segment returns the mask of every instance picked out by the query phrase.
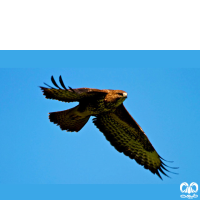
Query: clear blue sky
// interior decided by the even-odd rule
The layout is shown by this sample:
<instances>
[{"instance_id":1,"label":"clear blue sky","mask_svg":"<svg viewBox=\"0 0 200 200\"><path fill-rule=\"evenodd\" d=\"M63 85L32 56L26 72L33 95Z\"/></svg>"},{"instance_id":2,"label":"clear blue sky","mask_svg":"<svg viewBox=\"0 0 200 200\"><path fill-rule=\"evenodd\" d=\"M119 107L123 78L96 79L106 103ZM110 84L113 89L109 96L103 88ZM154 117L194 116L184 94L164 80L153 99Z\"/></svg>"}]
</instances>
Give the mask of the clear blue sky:
<instances>
[{"instance_id":1,"label":"clear blue sky","mask_svg":"<svg viewBox=\"0 0 200 200\"><path fill-rule=\"evenodd\" d=\"M0 183L70 183L78 183L141 184L177 184L179 196L179 185L183 182L196 182L200 184L199 168L200 170L199 154L200 128L199 124L200 114L200 51L195 51L0 51L0 81L1 85L0 90L1 95L0 102L1 108L0 123L1 127L0 138ZM91 119L79 133L62 132L59 127L49 122L48 112L64 110L73 107L77 103L66 103L45 99L38 86L44 86L43 82L52 85L50 79L52 74L57 82L61 74L65 85L73 88L88 87L102 89L120 89L128 92L128 97L124 103L129 112L140 125L159 154L168 161L173 159L174 163L167 163L173 167L181 167L177 170L172 170L180 175L169 174L172 178L163 177L163 181L123 154L116 151L94 125Z\"/></svg>"}]
</instances>

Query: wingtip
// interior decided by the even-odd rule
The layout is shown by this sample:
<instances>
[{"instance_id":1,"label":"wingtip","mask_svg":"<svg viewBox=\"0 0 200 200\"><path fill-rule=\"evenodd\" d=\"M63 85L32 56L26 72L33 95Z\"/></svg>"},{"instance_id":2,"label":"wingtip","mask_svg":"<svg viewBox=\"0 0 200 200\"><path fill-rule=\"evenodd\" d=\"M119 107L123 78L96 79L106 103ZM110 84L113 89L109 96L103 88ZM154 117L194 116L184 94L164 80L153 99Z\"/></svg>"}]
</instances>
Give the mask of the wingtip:
<instances>
[{"instance_id":1,"label":"wingtip","mask_svg":"<svg viewBox=\"0 0 200 200\"><path fill-rule=\"evenodd\" d=\"M62 87L66 90L68 90L65 86L63 81L61 75L59 77L59 81Z\"/></svg>"},{"instance_id":2,"label":"wingtip","mask_svg":"<svg viewBox=\"0 0 200 200\"><path fill-rule=\"evenodd\" d=\"M55 88L49 85L44 82L45 85L52 89L56 89Z\"/></svg>"},{"instance_id":3,"label":"wingtip","mask_svg":"<svg viewBox=\"0 0 200 200\"><path fill-rule=\"evenodd\" d=\"M161 160L161 164L169 168L174 169L179 169L179 167L172 167L167 165L163 162Z\"/></svg>"},{"instance_id":4,"label":"wingtip","mask_svg":"<svg viewBox=\"0 0 200 200\"><path fill-rule=\"evenodd\" d=\"M170 161L166 160L159 155L160 159L161 159L167 162L173 163L175 161Z\"/></svg>"},{"instance_id":5,"label":"wingtip","mask_svg":"<svg viewBox=\"0 0 200 200\"><path fill-rule=\"evenodd\" d=\"M172 178L166 174L162 169L160 166L159 170L160 172L169 178ZM168 171L167 169L166 171ZM163 169L164 169L164 168L163 167Z\"/></svg>"},{"instance_id":6,"label":"wingtip","mask_svg":"<svg viewBox=\"0 0 200 200\"><path fill-rule=\"evenodd\" d=\"M163 181L163 180L159 172L158 171L158 170L155 172L159 178Z\"/></svg>"},{"instance_id":7,"label":"wingtip","mask_svg":"<svg viewBox=\"0 0 200 200\"><path fill-rule=\"evenodd\" d=\"M53 76L51 76L51 80L52 82L57 88L61 89L56 82Z\"/></svg>"},{"instance_id":8,"label":"wingtip","mask_svg":"<svg viewBox=\"0 0 200 200\"><path fill-rule=\"evenodd\" d=\"M165 173L165 171L166 171L173 174L178 174L178 173L170 171L165 167L167 167L173 169L177 169L180 167L172 167L167 165L162 161L167 161L164 159L160 156L159 156L161 160L161 164L157 171L159 170L160 172L169 178L172 178L170 176ZM160 177L158 174L160 173L155 173Z\"/></svg>"},{"instance_id":9,"label":"wingtip","mask_svg":"<svg viewBox=\"0 0 200 200\"><path fill-rule=\"evenodd\" d=\"M63 90L61 87L59 87L54 78L52 74L51 79L51 80L53 84L56 88L55 88L49 85L44 82L45 85L52 89L57 89L57 88ZM70 86L68 90L67 88L66 88L62 79L61 74L59 77L59 81L61 85L64 89L68 91L70 89L72 92L75 92ZM40 88L44 88L45 87L39 86Z\"/></svg>"}]
</instances>

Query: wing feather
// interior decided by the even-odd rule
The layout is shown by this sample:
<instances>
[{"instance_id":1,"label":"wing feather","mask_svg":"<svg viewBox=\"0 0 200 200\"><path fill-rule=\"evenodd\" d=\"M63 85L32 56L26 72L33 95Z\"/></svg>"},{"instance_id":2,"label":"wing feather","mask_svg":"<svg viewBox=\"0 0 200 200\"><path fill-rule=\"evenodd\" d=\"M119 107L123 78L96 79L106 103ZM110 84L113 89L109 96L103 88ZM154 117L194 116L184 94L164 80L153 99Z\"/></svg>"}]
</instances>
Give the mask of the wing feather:
<instances>
[{"instance_id":1,"label":"wing feather","mask_svg":"<svg viewBox=\"0 0 200 200\"><path fill-rule=\"evenodd\" d=\"M56 88L54 88L45 83L43 83L49 87L50 88L40 87L42 89L43 93L47 99L53 99L65 102L71 102L80 101L83 99L94 97L98 97L102 95L106 95L107 94L107 90L102 90L90 88L82 88L72 89L70 86L69 89L66 88L60 75L59 80L59 81L61 85L63 88L59 87L52 75L51 80L52 82Z\"/></svg>"},{"instance_id":2,"label":"wing feather","mask_svg":"<svg viewBox=\"0 0 200 200\"><path fill-rule=\"evenodd\" d=\"M59 81L62 87L66 90L68 89L65 87L65 86L61 76L59 76Z\"/></svg>"},{"instance_id":3,"label":"wing feather","mask_svg":"<svg viewBox=\"0 0 200 200\"><path fill-rule=\"evenodd\" d=\"M121 104L114 113L110 112L100 114L96 116L93 120L94 123L100 131L104 134L106 138L119 152L123 152L127 157L128 155L131 159L135 159L138 164L143 165L145 169L149 169L153 174L156 174L162 179L159 172L167 176L169 176L162 170L165 170L164 164L161 160L162 158L158 154L142 129L137 123L131 116L125 108L123 104Z\"/></svg>"}]
</instances>

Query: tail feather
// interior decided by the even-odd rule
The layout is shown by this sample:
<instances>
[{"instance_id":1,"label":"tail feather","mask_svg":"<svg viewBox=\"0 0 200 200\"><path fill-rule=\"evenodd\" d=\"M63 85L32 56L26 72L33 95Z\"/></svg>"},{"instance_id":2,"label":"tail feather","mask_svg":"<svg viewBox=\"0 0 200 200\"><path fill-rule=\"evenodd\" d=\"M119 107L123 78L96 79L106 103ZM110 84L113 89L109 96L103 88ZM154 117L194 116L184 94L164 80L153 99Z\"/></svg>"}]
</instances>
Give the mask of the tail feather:
<instances>
[{"instance_id":1,"label":"tail feather","mask_svg":"<svg viewBox=\"0 0 200 200\"><path fill-rule=\"evenodd\" d=\"M90 117L91 116L84 116L84 115L79 113L78 110L79 105L75 107L74 108L62 111L54 112L49 113L49 117L50 121L58 125L63 130L71 131L75 131L77 132L82 129L82 127L86 124Z\"/></svg>"}]
</instances>

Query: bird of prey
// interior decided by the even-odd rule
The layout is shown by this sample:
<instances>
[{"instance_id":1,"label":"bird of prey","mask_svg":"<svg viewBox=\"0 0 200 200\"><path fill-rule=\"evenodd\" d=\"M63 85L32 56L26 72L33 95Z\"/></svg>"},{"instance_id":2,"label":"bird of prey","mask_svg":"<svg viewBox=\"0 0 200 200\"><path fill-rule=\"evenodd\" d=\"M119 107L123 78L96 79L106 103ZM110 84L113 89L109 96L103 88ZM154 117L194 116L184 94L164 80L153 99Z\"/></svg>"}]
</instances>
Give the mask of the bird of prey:
<instances>
[{"instance_id":1,"label":"bird of prey","mask_svg":"<svg viewBox=\"0 0 200 200\"><path fill-rule=\"evenodd\" d=\"M62 87L59 87L52 75L51 80L56 88L54 88L44 83L49 88L43 87L39 87L42 89L44 96L48 99L52 99L67 102L80 102L76 107L67 110L49 113L49 117L50 121L58 125L62 130L79 132L87 122L91 116L94 116L93 122L96 126L105 136L111 145L115 147L117 151L121 152L133 159L139 164L150 170L153 174L157 174L162 179L160 172L168 177L164 170L171 172L165 167L169 167L162 161L164 160L156 151L142 129L125 108L123 102L127 97L127 92L120 90L101 89L83 88L72 89L70 86L67 90L60 75L59 80Z\"/></svg>"}]
</instances>

